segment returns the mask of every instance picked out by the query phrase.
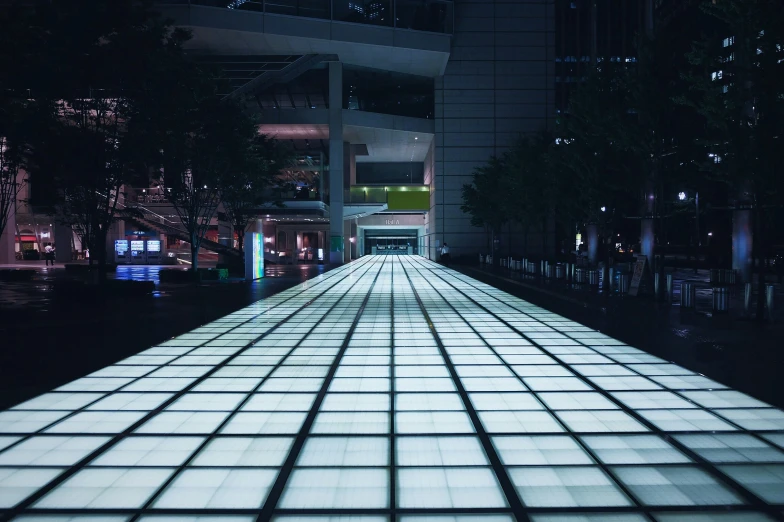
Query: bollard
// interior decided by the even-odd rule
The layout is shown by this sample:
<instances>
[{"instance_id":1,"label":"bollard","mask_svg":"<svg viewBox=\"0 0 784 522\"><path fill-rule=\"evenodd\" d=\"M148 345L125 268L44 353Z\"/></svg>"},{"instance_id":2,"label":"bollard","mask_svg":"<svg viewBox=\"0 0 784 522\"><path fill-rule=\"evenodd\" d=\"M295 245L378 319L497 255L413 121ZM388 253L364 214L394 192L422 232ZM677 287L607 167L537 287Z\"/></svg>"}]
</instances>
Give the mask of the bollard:
<instances>
[{"instance_id":1,"label":"bollard","mask_svg":"<svg viewBox=\"0 0 784 522\"><path fill-rule=\"evenodd\" d=\"M766 284L766 306L768 319L771 320L773 319L774 305L774 296L775 288L773 284Z\"/></svg>"},{"instance_id":2,"label":"bollard","mask_svg":"<svg viewBox=\"0 0 784 522\"><path fill-rule=\"evenodd\" d=\"M744 284L744 313L750 316L751 312L752 290L752 283L748 282Z\"/></svg>"},{"instance_id":3,"label":"bollard","mask_svg":"<svg viewBox=\"0 0 784 522\"><path fill-rule=\"evenodd\" d=\"M599 284L599 271L594 269L595 270L589 270L588 273L588 282L590 286L598 286Z\"/></svg>"},{"instance_id":4,"label":"bollard","mask_svg":"<svg viewBox=\"0 0 784 522\"><path fill-rule=\"evenodd\" d=\"M729 288L726 286L717 286L713 288L713 311L716 313L727 313L729 308Z\"/></svg>"},{"instance_id":5,"label":"bollard","mask_svg":"<svg viewBox=\"0 0 784 522\"><path fill-rule=\"evenodd\" d=\"M609 282L608 289L609 293L614 291L615 284L615 268L610 266L609 271Z\"/></svg>"},{"instance_id":6,"label":"bollard","mask_svg":"<svg viewBox=\"0 0 784 522\"><path fill-rule=\"evenodd\" d=\"M666 297L668 302L671 302L673 297L673 275L671 274L666 274Z\"/></svg>"},{"instance_id":7,"label":"bollard","mask_svg":"<svg viewBox=\"0 0 784 522\"><path fill-rule=\"evenodd\" d=\"M553 266L548 263L546 266L546 276L548 279L552 279L553 277Z\"/></svg>"},{"instance_id":8,"label":"bollard","mask_svg":"<svg viewBox=\"0 0 784 522\"><path fill-rule=\"evenodd\" d=\"M543 277L544 276L545 270L545 262L546 261L542 260L540 262L540 268L539 275L540 273Z\"/></svg>"},{"instance_id":9,"label":"bollard","mask_svg":"<svg viewBox=\"0 0 784 522\"><path fill-rule=\"evenodd\" d=\"M574 277L575 283L582 284L583 282L584 269L580 268L576 268L575 271L575 279Z\"/></svg>"},{"instance_id":10,"label":"bollard","mask_svg":"<svg viewBox=\"0 0 784 522\"><path fill-rule=\"evenodd\" d=\"M661 286L660 281L660 272L659 274L658 272L654 274L654 294L657 299L660 297Z\"/></svg>"},{"instance_id":11,"label":"bollard","mask_svg":"<svg viewBox=\"0 0 784 522\"><path fill-rule=\"evenodd\" d=\"M565 278L565 268L563 264L559 263L555 266L556 279L560 280Z\"/></svg>"},{"instance_id":12,"label":"bollard","mask_svg":"<svg viewBox=\"0 0 784 522\"><path fill-rule=\"evenodd\" d=\"M618 290L619 294L623 295L628 293L629 279L629 275L624 273L620 273L619 275Z\"/></svg>"},{"instance_id":13,"label":"bollard","mask_svg":"<svg viewBox=\"0 0 784 522\"><path fill-rule=\"evenodd\" d=\"M696 289L693 283L685 281L681 283L681 295L680 293L681 308L694 309L696 306Z\"/></svg>"}]
</instances>

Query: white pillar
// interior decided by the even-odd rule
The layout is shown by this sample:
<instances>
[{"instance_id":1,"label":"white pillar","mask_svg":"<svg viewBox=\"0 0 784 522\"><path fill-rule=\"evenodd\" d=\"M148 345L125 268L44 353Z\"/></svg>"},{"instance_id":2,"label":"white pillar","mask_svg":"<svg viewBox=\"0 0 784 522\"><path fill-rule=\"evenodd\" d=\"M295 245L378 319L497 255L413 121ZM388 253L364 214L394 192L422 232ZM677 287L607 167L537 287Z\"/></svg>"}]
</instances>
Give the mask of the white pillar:
<instances>
[{"instance_id":1,"label":"white pillar","mask_svg":"<svg viewBox=\"0 0 784 522\"><path fill-rule=\"evenodd\" d=\"M598 224L588 224L586 227L588 261L589 265L596 265L598 258L598 244L599 240L598 235Z\"/></svg>"},{"instance_id":2,"label":"white pillar","mask_svg":"<svg viewBox=\"0 0 784 522\"><path fill-rule=\"evenodd\" d=\"M344 224L343 220L344 204L344 148L342 110L343 95L342 62L329 62L329 187L330 231L329 260L330 264L342 264L344 260Z\"/></svg>"},{"instance_id":3,"label":"white pillar","mask_svg":"<svg viewBox=\"0 0 784 522\"><path fill-rule=\"evenodd\" d=\"M742 282L752 282L752 269L753 265L752 256L753 235L752 220L752 212L748 209L741 209L733 211L732 246L732 268L736 270Z\"/></svg>"}]
</instances>

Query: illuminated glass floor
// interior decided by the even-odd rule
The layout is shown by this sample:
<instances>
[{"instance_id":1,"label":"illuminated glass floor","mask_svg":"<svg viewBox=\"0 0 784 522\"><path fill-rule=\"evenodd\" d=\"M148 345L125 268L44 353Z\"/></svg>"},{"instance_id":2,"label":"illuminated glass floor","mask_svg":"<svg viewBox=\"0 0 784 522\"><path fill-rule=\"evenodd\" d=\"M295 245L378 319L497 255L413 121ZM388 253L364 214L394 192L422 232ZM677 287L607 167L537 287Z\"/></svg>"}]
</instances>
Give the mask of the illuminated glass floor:
<instances>
[{"instance_id":1,"label":"illuminated glass floor","mask_svg":"<svg viewBox=\"0 0 784 522\"><path fill-rule=\"evenodd\" d=\"M0 413L0 520L41 521L144 521L416 522L741 521L781 520L784 502L784 412L713 381L419 257L367 257Z\"/></svg>"}]
</instances>

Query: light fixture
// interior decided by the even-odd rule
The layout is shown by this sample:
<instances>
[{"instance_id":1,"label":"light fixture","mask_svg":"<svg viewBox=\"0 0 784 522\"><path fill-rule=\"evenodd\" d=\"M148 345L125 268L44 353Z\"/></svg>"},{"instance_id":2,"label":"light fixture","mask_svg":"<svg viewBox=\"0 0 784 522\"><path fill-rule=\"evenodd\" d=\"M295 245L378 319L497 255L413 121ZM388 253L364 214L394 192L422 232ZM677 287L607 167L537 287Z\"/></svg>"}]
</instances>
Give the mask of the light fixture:
<instances>
[{"instance_id":1,"label":"light fixture","mask_svg":"<svg viewBox=\"0 0 784 522\"><path fill-rule=\"evenodd\" d=\"M711 237L713 236L713 233L712 232L708 232L708 236Z\"/></svg>"},{"instance_id":2,"label":"light fixture","mask_svg":"<svg viewBox=\"0 0 784 522\"><path fill-rule=\"evenodd\" d=\"M605 212L606 211L606 207L604 206L603 206L600 208L601 212Z\"/></svg>"},{"instance_id":3,"label":"light fixture","mask_svg":"<svg viewBox=\"0 0 784 522\"><path fill-rule=\"evenodd\" d=\"M678 196L679 200L684 201L686 198L686 193L684 192L679 192Z\"/></svg>"}]
</instances>

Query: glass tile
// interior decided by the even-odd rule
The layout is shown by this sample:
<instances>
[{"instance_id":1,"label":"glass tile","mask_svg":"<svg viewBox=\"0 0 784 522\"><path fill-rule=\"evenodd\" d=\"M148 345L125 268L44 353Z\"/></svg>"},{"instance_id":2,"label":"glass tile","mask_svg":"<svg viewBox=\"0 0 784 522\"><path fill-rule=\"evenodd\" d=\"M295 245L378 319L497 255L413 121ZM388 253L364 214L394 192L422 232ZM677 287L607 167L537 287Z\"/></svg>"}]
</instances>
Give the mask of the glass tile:
<instances>
[{"instance_id":1,"label":"glass tile","mask_svg":"<svg viewBox=\"0 0 784 522\"><path fill-rule=\"evenodd\" d=\"M33 505L37 508L62 509L87 509L91 508L120 509L141 508L155 492L173 473L173 469L163 468L147 468L143 469L125 468L90 468L81 470L54 489Z\"/></svg>"},{"instance_id":2,"label":"glass tile","mask_svg":"<svg viewBox=\"0 0 784 522\"><path fill-rule=\"evenodd\" d=\"M107 442L110 438L104 437L80 436L76 437L60 436L40 436L27 439L8 450L0 453L0 466L67 466L75 464Z\"/></svg>"},{"instance_id":3,"label":"glass tile","mask_svg":"<svg viewBox=\"0 0 784 522\"><path fill-rule=\"evenodd\" d=\"M766 502L772 504L784 504L784 465L774 465L724 465L718 467L726 474Z\"/></svg>"},{"instance_id":4,"label":"glass tile","mask_svg":"<svg viewBox=\"0 0 784 522\"><path fill-rule=\"evenodd\" d=\"M390 411L390 396L386 394L360 393L328 393L320 407L320 411L337 411L354 412L377 411Z\"/></svg>"},{"instance_id":5,"label":"glass tile","mask_svg":"<svg viewBox=\"0 0 784 522\"><path fill-rule=\"evenodd\" d=\"M691 463L690 459L673 446L659 437L650 435L635 435L631 436L585 436L580 438L604 464L650 464Z\"/></svg>"},{"instance_id":6,"label":"glass tile","mask_svg":"<svg viewBox=\"0 0 784 522\"><path fill-rule=\"evenodd\" d=\"M302 425L307 415L305 412L240 412L233 416L229 421L221 430L221 434L242 434L246 435L269 434L294 434L298 432Z\"/></svg>"},{"instance_id":7,"label":"glass tile","mask_svg":"<svg viewBox=\"0 0 784 522\"><path fill-rule=\"evenodd\" d=\"M399 522L515 522L515 519L510 515L492 515L488 514L478 515L437 515L405 515L398 518Z\"/></svg>"},{"instance_id":8,"label":"glass tile","mask_svg":"<svg viewBox=\"0 0 784 522\"><path fill-rule=\"evenodd\" d=\"M494 411L535 410L543 410L544 406L530 393L470 393L469 395L475 409L479 411Z\"/></svg>"},{"instance_id":9,"label":"glass tile","mask_svg":"<svg viewBox=\"0 0 784 522\"><path fill-rule=\"evenodd\" d=\"M538 433L561 432L565 431L561 425L552 415L547 412L541 411L508 412L504 411L487 411L478 413L481 421L485 429L488 433Z\"/></svg>"},{"instance_id":10,"label":"glass tile","mask_svg":"<svg viewBox=\"0 0 784 522\"><path fill-rule=\"evenodd\" d=\"M779 409L717 409L713 411L719 415L731 421L746 430L784 430L784 412Z\"/></svg>"},{"instance_id":11,"label":"glass tile","mask_svg":"<svg viewBox=\"0 0 784 522\"><path fill-rule=\"evenodd\" d=\"M384 437L311 437L307 439L297 461L297 466L322 467L355 466L355 467L384 466L389 465L389 440Z\"/></svg>"},{"instance_id":12,"label":"glass tile","mask_svg":"<svg viewBox=\"0 0 784 522\"><path fill-rule=\"evenodd\" d=\"M241 407L241 411L310 411L317 394L305 393L291 393L287 394L279 393L260 393L256 394L252 394L249 400Z\"/></svg>"},{"instance_id":13,"label":"glass tile","mask_svg":"<svg viewBox=\"0 0 784 522\"><path fill-rule=\"evenodd\" d=\"M737 391L731 390L715 390L711 391L683 391L682 395L700 405L707 408L761 408L770 407L770 405Z\"/></svg>"},{"instance_id":14,"label":"glass tile","mask_svg":"<svg viewBox=\"0 0 784 522\"><path fill-rule=\"evenodd\" d=\"M61 473L63 469L41 468L32 468L6 467L0 469L0 508L10 508L14 506L37 491L38 489L47 484Z\"/></svg>"},{"instance_id":15,"label":"glass tile","mask_svg":"<svg viewBox=\"0 0 784 522\"><path fill-rule=\"evenodd\" d=\"M104 393L77 393L53 392L51 393L46 393L22 403L12 408L12 410L69 410L71 411L80 409L87 405L96 401L105 395Z\"/></svg>"},{"instance_id":16,"label":"glass tile","mask_svg":"<svg viewBox=\"0 0 784 522\"><path fill-rule=\"evenodd\" d=\"M128 436L102 453L94 460L90 462L90 466L132 467L137 466L154 466L175 467L183 464L205 440L200 437L169 436L165 437L135 436Z\"/></svg>"},{"instance_id":17,"label":"glass tile","mask_svg":"<svg viewBox=\"0 0 784 522\"><path fill-rule=\"evenodd\" d=\"M389 433L389 414L385 412L321 412L316 415L311 432L317 434L384 434Z\"/></svg>"},{"instance_id":18,"label":"glass tile","mask_svg":"<svg viewBox=\"0 0 784 522\"><path fill-rule=\"evenodd\" d=\"M784 452L751 435L737 433L727 434L674 435L675 439L695 452L708 461L715 463L780 462L784 462Z\"/></svg>"},{"instance_id":19,"label":"glass tile","mask_svg":"<svg viewBox=\"0 0 784 522\"><path fill-rule=\"evenodd\" d=\"M640 432L650 431L644 426L624 411L608 410L598 410L594 411L586 410L581 411L558 411L556 414L568 427L573 432Z\"/></svg>"},{"instance_id":20,"label":"glass tile","mask_svg":"<svg viewBox=\"0 0 784 522\"><path fill-rule=\"evenodd\" d=\"M597 514L551 514L543 515L534 514L530 517L532 522L647 522L648 520L643 514L627 514L605 513L599 513Z\"/></svg>"},{"instance_id":21,"label":"glass tile","mask_svg":"<svg viewBox=\"0 0 784 522\"><path fill-rule=\"evenodd\" d=\"M664 431L731 431L736 429L736 428L705 410L693 409L691 410L645 410L638 412L658 428Z\"/></svg>"},{"instance_id":22,"label":"glass tile","mask_svg":"<svg viewBox=\"0 0 784 522\"><path fill-rule=\"evenodd\" d=\"M561 393L558 392L554 393L538 393L539 398L552 410L605 410L618 409L618 407L599 393L591 392Z\"/></svg>"},{"instance_id":23,"label":"glass tile","mask_svg":"<svg viewBox=\"0 0 784 522\"><path fill-rule=\"evenodd\" d=\"M501 508L507 506L505 498L494 474L490 468L398 468L397 473L397 499L399 508Z\"/></svg>"},{"instance_id":24,"label":"glass tile","mask_svg":"<svg viewBox=\"0 0 784 522\"><path fill-rule=\"evenodd\" d=\"M774 519L762 513L753 513L747 512L736 511L728 513L726 512L700 513L689 512L679 513L667 513L655 514L654 517L657 522L772 522Z\"/></svg>"},{"instance_id":25,"label":"glass tile","mask_svg":"<svg viewBox=\"0 0 784 522\"><path fill-rule=\"evenodd\" d=\"M213 440L203 449L199 453L189 466L222 467L262 467L281 466L286 458L293 442L293 438L275 437L256 438L236 437L221 437Z\"/></svg>"},{"instance_id":26,"label":"glass tile","mask_svg":"<svg viewBox=\"0 0 784 522\"><path fill-rule=\"evenodd\" d=\"M114 434L122 432L130 427L145 416L146 412L94 412L80 412L54 425L46 430L47 433L69 433Z\"/></svg>"},{"instance_id":27,"label":"glass tile","mask_svg":"<svg viewBox=\"0 0 784 522\"><path fill-rule=\"evenodd\" d=\"M285 509L339 509L384 508L388 507L389 493L389 472L383 468L301 468L293 471L286 485L278 506Z\"/></svg>"},{"instance_id":28,"label":"glass tile","mask_svg":"<svg viewBox=\"0 0 784 522\"><path fill-rule=\"evenodd\" d=\"M396 437L396 457L398 466L488 466L489 462L478 439L474 437Z\"/></svg>"},{"instance_id":29,"label":"glass tile","mask_svg":"<svg viewBox=\"0 0 784 522\"><path fill-rule=\"evenodd\" d=\"M523 502L529 507L600 507L627 506L633 504L614 482L598 467L534 467L530 468L509 468L509 475Z\"/></svg>"},{"instance_id":30,"label":"glass tile","mask_svg":"<svg viewBox=\"0 0 784 522\"><path fill-rule=\"evenodd\" d=\"M395 432L403 434L459 433L472 433L475 431L468 415L465 412L427 411L421 412L401 412L395 413Z\"/></svg>"},{"instance_id":31,"label":"glass tile","mask_svg":"<svg viewBox=\"0 0 784 522\"><path fill-rule=\"evenodd\" d=\"M496 436L491 439L503 463L507 466L554 465L574 465L593 464L592 459L577 443L573 438L566 436Z\"/></svg>"},{"instance_id":32,"label":"glass tile","mask_svg":"<svg viewBox=\"0 0 784 522\"><path fill-rule=\"evenodd\" d=\"M60 419L68 415L71 412L63 411L36 411L9 410L0 412L0 433L34 433Z\"/></svg>"},{"instance_id":33,"label":"glass tile","mask_svg":"<svg viewBox=\"0 0 784 522\"><path fill-rule=\"evenodd\" d=\"M121 411L150 411L156 409L174 395L170 393L131 393L119 392L108 395L104 398L87 407L86 410Z\"/></svg>"},{"instance_id":34,"label":"glass tile","mask_svg":"<svg viewBox=\"0 0 784 522\"><path fill-rule=\"evenodd\" d=\"M163 412L156 415L139 427L135 433L150 434L208 434L213 433L229 414L225 412Z\"/></svg>"},{"instance_id":35,"label":"glass tile","mask_svg":"<svg viewBox=\"0 0 784 522\"><path fill-rule=\"evenodd\" d=\"M399 411L462 411L465 409L462 401L457 393L400 393L396 395L395 409Z\"/></svg>"},{"instance_id":36,"label":"glass tile","mask_svg":"<svg viewBox=\"0 0 784 522\"><path fill-rule=\"evenodd\" d=\"M210 469L187 469L179 474L158 497L153 504L153 508L172 509L182 508L197 509L254 509L262 506L278 474L278 470L264 469L248 469L212 468Z\"/></svg>"},{"instance_id":37,"label":"glass tile","mask_svg":"<svg viewBox=\"0 0 784 522\"><path fill-rule=\"evenodd\" d=\"M741 504L742 500L735 494L699 468L688 466L654 467L635 466L627 467L611 468L614 474L643 504L659 506L698 505L726 505Z\"/></svg>"}]
</instances>

